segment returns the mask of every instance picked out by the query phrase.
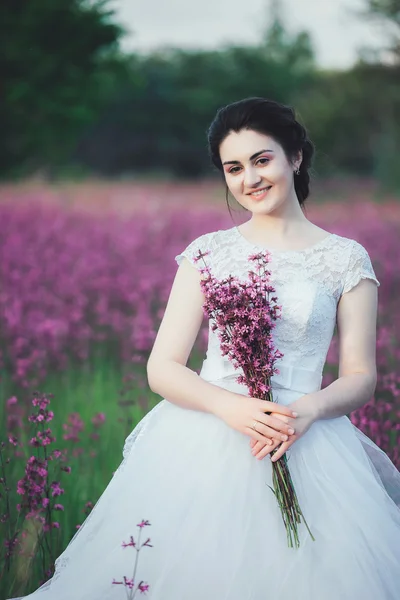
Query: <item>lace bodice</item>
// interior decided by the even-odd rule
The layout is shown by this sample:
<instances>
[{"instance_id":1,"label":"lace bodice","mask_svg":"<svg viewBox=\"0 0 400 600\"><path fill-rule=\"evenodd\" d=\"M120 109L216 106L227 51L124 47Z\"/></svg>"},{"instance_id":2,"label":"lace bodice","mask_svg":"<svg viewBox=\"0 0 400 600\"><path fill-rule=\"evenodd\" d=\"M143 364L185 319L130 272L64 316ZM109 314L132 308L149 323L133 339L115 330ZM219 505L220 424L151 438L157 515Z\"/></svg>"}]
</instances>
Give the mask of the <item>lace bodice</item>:
<instances>
[{"instance_id":1,"label":"lace bodice","mask_svg":"<svg viewBox=\"0 0 400 600\"><path fill-rule=\"evenodd\" d=\"M331 233L319 242L303 250L287 251L276 250L251 243L234 227L201 235L190 243L175 259L179 265L185 256L198 270L205 265L203 261L193 262L199 250L211 252L205 259L215 276L220 279L232 274L242 280L246 279L249 268L248 256L258 251L268 249L271 254L270 270L272 284L275 288L279 303L282 307L282 316L277 322L273 334L275 345L285 355L277 366L289 369L304 369L309 375L317 389L322 379L322 372L335 327L337 308L341 296L348 292L364 278L372 279L379 286L368 252L361 244L354 240ZM239 374L229 360L221 355L217 333L212 331L210 322L207 354L200 375L209 381Z\"/></svg>"}]
</instances>

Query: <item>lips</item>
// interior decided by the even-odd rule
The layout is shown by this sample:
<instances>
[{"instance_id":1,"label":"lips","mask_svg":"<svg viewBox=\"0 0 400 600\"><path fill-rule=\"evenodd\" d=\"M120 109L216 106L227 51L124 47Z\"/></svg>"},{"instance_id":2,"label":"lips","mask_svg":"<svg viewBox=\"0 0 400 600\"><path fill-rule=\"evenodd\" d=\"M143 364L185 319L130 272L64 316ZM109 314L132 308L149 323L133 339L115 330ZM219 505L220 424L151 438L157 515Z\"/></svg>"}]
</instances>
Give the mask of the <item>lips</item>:
<instances>
[{"instance_id":1,"label":"lips","mask_svg":"<svg viewBox=\"0 0 400 600\"><path fill-rule=\"evenodd\" d=\"M247 194L255 197L260 196L268 191L273 186L266 186L262 188L260 188L249 193Z\"/></svg>"}]
</instances>

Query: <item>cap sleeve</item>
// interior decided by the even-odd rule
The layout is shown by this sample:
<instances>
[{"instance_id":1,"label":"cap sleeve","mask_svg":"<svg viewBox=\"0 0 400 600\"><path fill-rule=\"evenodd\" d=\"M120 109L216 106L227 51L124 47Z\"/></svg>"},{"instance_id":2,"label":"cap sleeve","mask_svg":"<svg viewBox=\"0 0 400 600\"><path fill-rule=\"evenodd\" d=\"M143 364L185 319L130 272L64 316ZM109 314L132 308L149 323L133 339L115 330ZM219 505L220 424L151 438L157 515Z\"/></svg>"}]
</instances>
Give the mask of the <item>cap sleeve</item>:
<instances>
[{"instance_id":1,"label":"cap sleeve","mask_svg":"<svg viewBox=\"0 0 400 600\"><path fill-rule=\"evenodd\" d=\"M196 262L195 259L199 252L200 249L203 253L211 250L211 245L213 237L213 233L207 233L200 236L194 240L183 250L175 256L175 260L179 266L185 256L193 266L198 270L199 270L205 266L203 261L200 260ZM210 260L205 259L208 264Z\"/></svg>"},{"instance_id":2,"label":"cap sleeve","mask_svg":"<svg viewBox=\"0 0 400 600\"><path fill-rule=\"evenodd\" d=\"M378 287L381 285L376 276L367 250L360 244L353 239L353 242L350 254L348 266L345 276L342 294L343 294L349 291L359 283L361 279L369 279L374 280Z\"/></svg>"}]
</instances>

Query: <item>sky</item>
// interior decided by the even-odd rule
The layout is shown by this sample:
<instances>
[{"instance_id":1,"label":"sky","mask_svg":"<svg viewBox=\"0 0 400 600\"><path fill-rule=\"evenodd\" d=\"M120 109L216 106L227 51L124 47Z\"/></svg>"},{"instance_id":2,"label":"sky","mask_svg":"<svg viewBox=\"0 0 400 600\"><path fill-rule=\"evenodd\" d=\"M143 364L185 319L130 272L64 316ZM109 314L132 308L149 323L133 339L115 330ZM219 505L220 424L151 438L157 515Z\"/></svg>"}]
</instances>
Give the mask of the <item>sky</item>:
<instances>
[{"instance_id":1,"label":"sky","mask_svg":"<svg viewBox=\"0 0 400 600\"><path fill-rule=\"evenodd\" d=\"M268 0L111 0L110 5L116 12L116 19L129 31L122 43L122 49L129 51L146 51L161 47L170 46L185 48L216 48L232 43L237 45L257 43L261 32L268 23ZM382 26L358 16L355 11L365 8L366 0L282 0L282 12L287 29L292 33L305 29L311 33L316 53L316 60L320 67L346 69L356 61L358 48L364 46L375 48L379 47L385 39Z\"/></svg>"}]
</instances>

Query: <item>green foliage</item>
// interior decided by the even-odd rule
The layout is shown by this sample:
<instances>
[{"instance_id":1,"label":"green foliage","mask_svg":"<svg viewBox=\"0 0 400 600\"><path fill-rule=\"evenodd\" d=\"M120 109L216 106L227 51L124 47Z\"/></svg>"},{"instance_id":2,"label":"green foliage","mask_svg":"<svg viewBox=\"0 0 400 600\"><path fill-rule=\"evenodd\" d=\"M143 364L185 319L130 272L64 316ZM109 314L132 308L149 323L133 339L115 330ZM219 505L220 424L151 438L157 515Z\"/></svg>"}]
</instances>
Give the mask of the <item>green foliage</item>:
<instances>
[{"instance_id":1,"label":"green foliage","mask_svg":"<svg viewBox=\"0 0 400 600\"><path fill-rule=\"evenodd\" d=\"M33 169L58 163L66 158L76 139L77 131L95 118L102 103L110 88L110 78L118 63L117 42L123 30L109 20L113 14L106 10L104 2L90 2L83 0L34 0L4 0L0 6L0 65L3 87L3 103L0 115L0 125L2 132L2 143L0 153L0 167L2 171L10 170L16 172L29 168Z\"/></svg>"},{"instance_id":2,"label":"green foliage","mask_svg":"<svg viewBox=\"0 0 400 600\"><path fill-rule=\"evenodd\" d=\"M314 77L310 57L299 54L298 60L293 60L289 51L284 62L274 56L270 45L258 47L232 47L218 51L194 51L172 50L132 59L130 76L89 135L81 141L76 160L87 163L92 168L112 175L125 171L141 172L156 167L170 170L177 175L198 176L211 172L205 148L207 127L220 106L247 96L265 96L284 102L305 88ZM309 66L305 68L305 59ZM303 44L296 39L296 44Z\"/></svg>"},{"instance_id":3,"label":"green foliage","mask_svg":"<svg viewBox=\"0 0 400 600\"><path fill-rule=\"evenodd\" d=\"M83 0L38 0L34 2L5 0L0 7L0 31L2 42L0 65L5 94L0 120L3 136L0 158L0 172L5 176L20 176L40 169L50 176L65 176L69 173L94 173L107 176L125 176L160 173L176 176L199 177L212 174L206 150L206 131L219 107L247 96L264 96L296 107L297 117L305 124L316 147L315 169L319 174L352 173L377 177L386 188L398 190L400 185L395 151L400 137L399 61L386 65L364 59L347 71L323 71L317 69L312 41L306 30L290 35L282 18L278 0L269 2L270 23L257 46L233 46L211 51L164 50L143 55L122 56L117 48L122 29L113 23L113 13L106 8L108 2L91 2ZM368 15L386 20L397 33L399 24L399 0L366 0Z\"/></svg>"},{"instance_id":4,"label":"green foliage","mask_svg":"<svg viewBox=\"0 0 400 600\"><path fill-rule=\"evenodd\" d=\"M268 57L277 64L290 66L292 71L305 74L312 72L315 67L315 53L310 35L307 31L302 31L292 36L287 32L281 12L281 5L279 0L272 0L270 3L270 12L272 16L272 20L271 24L265 31L263 38L262 45Z\"/></svg>"},{"instance_id":5,"label":"green foliage","mask_svg":"<svg viewBox=\"0 0 400 600\"><path fill-rule=\"evenodd\" d=\"M366 0L365 16L381 22L385 27L387 35L387 44L385 50L392 58L396 64L400 65L400 0Z\"/></svg>"},{"instance_id":6,"label":"green foliage","mask_svg":"<svg viewBox=\"0 0 400 600\"><path fill-rule=\"evenodd\" d=\"M369 13L379 16L388 20L396 24L400 27L400 0L367 0L367 9Z\"/></svg>"}]
</instances>

